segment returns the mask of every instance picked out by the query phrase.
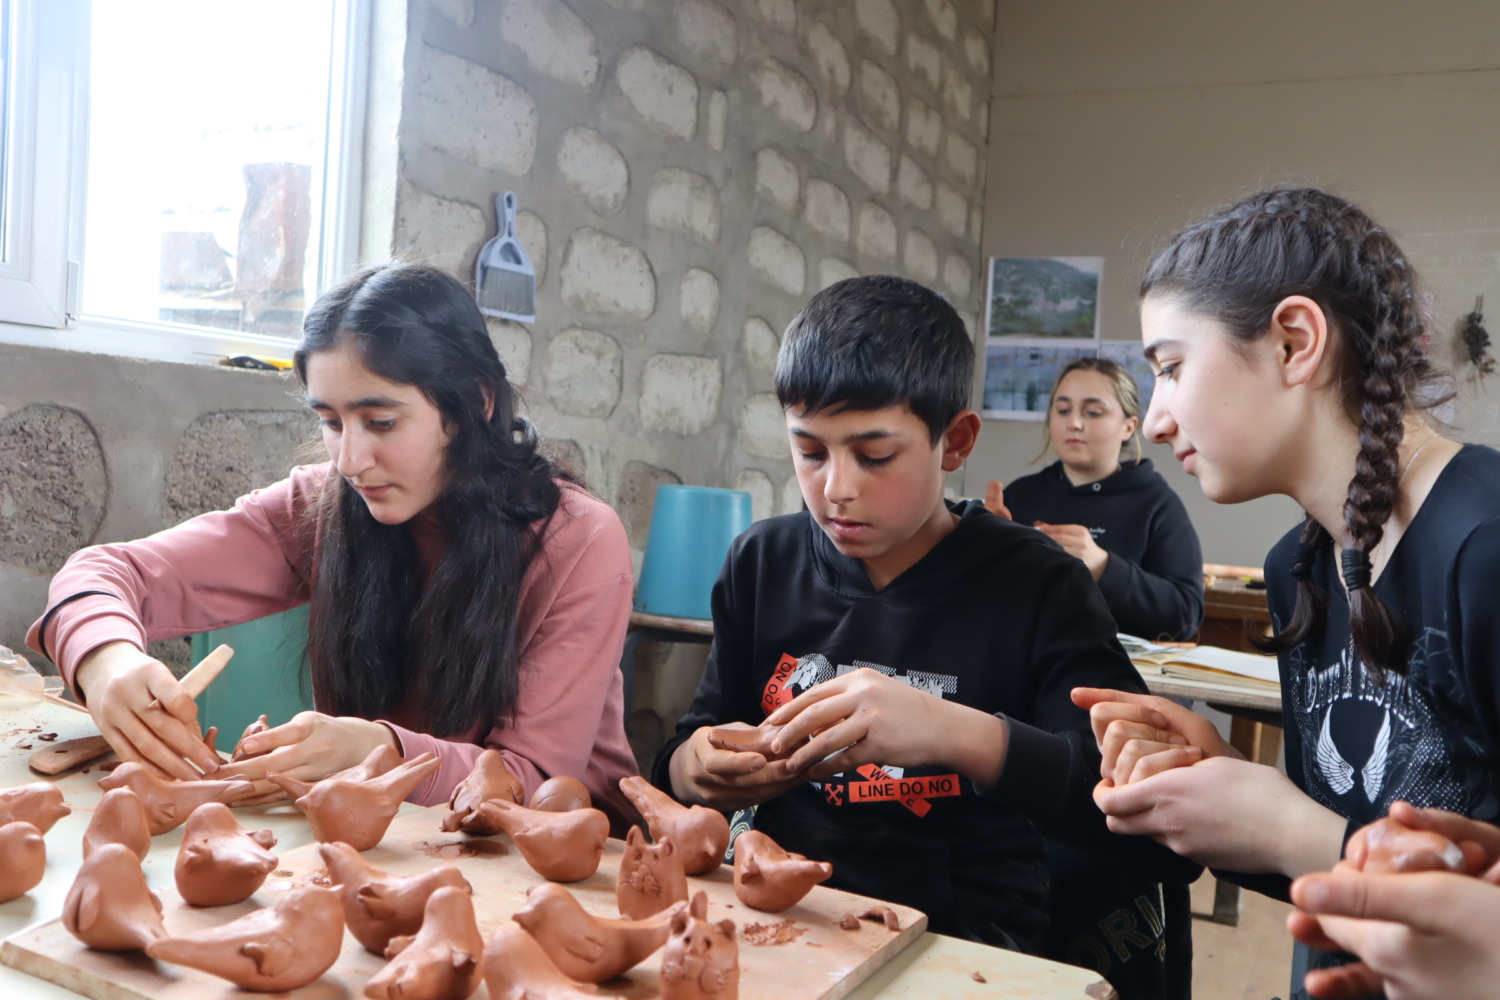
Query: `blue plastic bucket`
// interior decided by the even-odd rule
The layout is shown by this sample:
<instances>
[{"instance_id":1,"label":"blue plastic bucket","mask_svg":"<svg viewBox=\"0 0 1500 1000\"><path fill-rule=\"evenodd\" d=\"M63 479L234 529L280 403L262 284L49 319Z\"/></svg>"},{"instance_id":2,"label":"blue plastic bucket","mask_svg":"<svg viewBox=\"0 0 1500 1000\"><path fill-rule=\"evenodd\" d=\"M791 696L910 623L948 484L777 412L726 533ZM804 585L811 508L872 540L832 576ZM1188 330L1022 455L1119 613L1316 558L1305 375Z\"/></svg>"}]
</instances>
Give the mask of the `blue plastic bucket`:
<instances>
[{"instance_id":1,"label":"blue plastic bucket","mask_svg":"<svg viewBox=\"0 0 1500 1000\"><path fill-rule=\"evenodd\" d=\"M733 539L752 523L750 494L743 491L684 485L660 485L656 490L649 534L635 601L636 611L670 617L702 619L711 618L710 594Z\"/></svg>"}]
</instances>

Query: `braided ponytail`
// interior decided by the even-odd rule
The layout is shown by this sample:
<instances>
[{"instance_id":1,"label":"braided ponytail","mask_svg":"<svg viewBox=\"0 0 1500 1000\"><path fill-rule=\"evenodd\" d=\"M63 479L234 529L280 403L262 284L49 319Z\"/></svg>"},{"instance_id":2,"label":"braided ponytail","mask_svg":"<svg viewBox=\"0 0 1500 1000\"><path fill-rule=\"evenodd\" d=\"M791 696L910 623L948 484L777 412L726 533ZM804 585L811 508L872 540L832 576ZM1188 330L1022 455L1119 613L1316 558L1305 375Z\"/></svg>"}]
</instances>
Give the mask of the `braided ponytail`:
<instances>
[{"instance_id":1,"label":"braided ponytail","mask_svg":"<svg viewBox=\"0 0 1500 1000\"><path fill-rule=\"evenodd\" d=\"M1375 675L1404 671L1410 638L1370 586L1370 555L1382 538L1396 500L1400 477L1399 457L1407 414L1428 409L1444 399L1439 377L1420 346L1424 328L1413 274L1395 241L1355 205L1316 189L1280 189L1258 193L1183 230L1151 261L1139 293L1171 297L1190 310L1216 319L1237 339L1254 342L1268 330L1275 307L1289 295L1307 296L1323 309L1339 342L1332 354L1344 407L1358 428L1359 448L1343 511L1351 546L1339 554L1349 598L1351 635L1358 656ZM1292 620L1261 647L1272 652L1283 652L1305 641L1326 623L1327 597L1310 579L1310 563L1335 540L1310 516L1304 522L1293 570L1299 581Z\"/></svg>"}]
</instances>

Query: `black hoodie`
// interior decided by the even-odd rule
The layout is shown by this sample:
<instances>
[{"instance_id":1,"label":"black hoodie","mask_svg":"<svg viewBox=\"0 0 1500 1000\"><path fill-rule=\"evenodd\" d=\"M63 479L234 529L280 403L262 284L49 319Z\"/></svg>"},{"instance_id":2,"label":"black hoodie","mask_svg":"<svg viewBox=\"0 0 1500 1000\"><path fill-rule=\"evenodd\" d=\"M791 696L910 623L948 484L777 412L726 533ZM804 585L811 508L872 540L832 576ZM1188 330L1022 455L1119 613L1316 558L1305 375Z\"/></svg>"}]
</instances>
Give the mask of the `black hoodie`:
<instances>
[{"instance_id":1,"label":"black hoodie","mask_svg":"<svg viewBox=\"0 0 1500 1000\"><path fill-rule=\"evenodd\" d=\"M1109 856L1125 869L1172 881L1191 881L1201 869L1148 839L1110 834L1091 796L1101 764L1087 714L1073 705L1068 694L1077 684L1142 692L1145 686L1116 641L1114 624L1085 568L1040 534L989 514L976 500L950 505L960 522L927 555L877 592L860 562L840 554L808 512L759 521L734 542L713 592L714 644L693 704L657 758L652 781L670 792L668 761L697 727L739 721L758 725L769 712L804 689L859 667L871 667L933 694L1007 719L1011 735L1003 771L994 788L980 790L945 767L865 767L819 782L808 782L758 806L753 823L786 848L833 864L832 886L917 907L929 915L931 930L1012 947L1034 947L1043 927L1047 880L1040 831Z\"/></svg>"},{"instance_id":2,"label":"black hoodie","mask_svg":"<svg viewBox=\"0 0 1500 1000\"><path fill-rule=\"evenodd\" d=\"M1079 524L1088 527L1096 544L1111 556L1098 585L1121 631L1149 639L1187 640L1197 632L1203 617L1203 568L1200 544L1182 501L1147 459L1141 459L1096 482L1075 486L1067 479L1061 461L1004 486L1004 501L1016 523L1030 525L1039 520L1054 525Z\"/></svg>"}]
</instances>

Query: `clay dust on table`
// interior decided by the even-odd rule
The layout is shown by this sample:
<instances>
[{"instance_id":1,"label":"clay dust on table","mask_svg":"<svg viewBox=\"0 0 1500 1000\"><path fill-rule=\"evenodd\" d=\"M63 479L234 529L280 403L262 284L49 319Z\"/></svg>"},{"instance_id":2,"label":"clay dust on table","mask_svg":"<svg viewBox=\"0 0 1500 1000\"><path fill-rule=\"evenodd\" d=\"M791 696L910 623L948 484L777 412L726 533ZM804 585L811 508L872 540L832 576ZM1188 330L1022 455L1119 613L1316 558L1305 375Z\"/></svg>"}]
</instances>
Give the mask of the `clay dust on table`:
<instances>
[{"instance_id":1,"label":"clay dust on table","mask_svg":"<svg viewBox=\"0 0 1500 1000\"><path fill-rule=\"evenodd\" d=\"M793 942L809 929L798 925L793 919L786 919L773 924L749 923L740 929L740 938L749 944L758 946L779 945Z\"/></svg>"},{"instance_id":2,"label":"clay dust on table","mask_svg":"<svg viewBox=\"0 0 1500 1000\"><path fill-rule=\"evenodd\" d=\"M436 843L429 841L419 841L412 844L413 848L430 857L446 860L475 857L499 857L511 853L503 842L479 839L464 840Z\"/></svg>"}]
</instances>

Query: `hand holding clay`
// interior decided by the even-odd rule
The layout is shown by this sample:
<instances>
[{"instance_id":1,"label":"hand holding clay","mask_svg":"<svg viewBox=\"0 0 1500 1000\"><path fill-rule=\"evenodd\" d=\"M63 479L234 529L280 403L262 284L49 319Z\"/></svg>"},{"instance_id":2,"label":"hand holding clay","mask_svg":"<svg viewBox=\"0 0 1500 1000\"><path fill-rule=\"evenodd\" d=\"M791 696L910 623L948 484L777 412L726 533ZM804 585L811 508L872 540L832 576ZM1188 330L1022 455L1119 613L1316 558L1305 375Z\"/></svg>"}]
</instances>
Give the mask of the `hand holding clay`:
<instances>
[{"instance_id":1,"label":"hand holding clay","mask_svg":"<svg viewBox=\"0 0 1500 1000\"><path fill-rule=\"evenodd\" d=\"M46 854L43 835L31 822L13 821L0 825L0 903L8 902L28 892L40 883L45 874Z\"/></svg>"},{"instance_id":2,"label":"hand holding clay","mask_svg":"<svg viewBox=\"0 0 1500 1000\"><path fill-rule=\"evenodd\" d=\"M237 780L205 780L175 781L161 779L140 764L125 762L97 783L104 791L127 786L140 798L153 837L182 825L194 809L206 802L230 803L243 798L253 790L249 782Z\"/></svg>"},{"instance_id":3,"label":"hand holding clay","mask_svg":"<svg viewBox=\"0 0 1500 1000\"><path fill-rule=\"evenodd\" d=\"M369 864L349 845L341 843L322 844L319 850L332 882L337 886L347 926L352 934L368 951L383 955L393 937L416 934L421 926L427 901L439 888L450 887L471 894L473 889L457 868L445 864L408 877L395 877Z\"/></svg>"},{"instance_id":4,"label":"hand holding clay","mask_svg":"<svg viewBox=\"0 0 1500 1000\"><path fill-rule=\"evenodd\" d=\"M716 810L697 804L690 808L681 805L641 776L627 776L618 782L623 793L645 819L654 840L671 839L687 875L701 875L716 869L722 862L729 840L729 826L727 818Z\"/></svg>"},{"instance_id":5,"label":"hand holding clay","mask_svg":"<svg viewBox=\"0 0 1500 1000\"><path fill-rule=\"evenodd\" d=\"M41 834L46 834L58 820L69 815L72 811L65 803L59 788L47 782L39 781L0 790L0 826L17 821L31 823Z\"/></svg>"},{"instance_id":6,"label":"hand holding clay","mask_svg":"<svg viewBox=\"0 0 1500 1000\"><path fill-rule=\"evenodd\" d=\"M566 776L558 776L547 779L538 786L527 805L531 809L544 811L559 812L590 808L592 804L592 799L586 787L577 779Z\"/></svg>"},{"instance_id":7,"label":"hand holding clay","mask_svg":"<svg viewBox=\"0 0 1500 1000\"><path fill-rule=\"evenodd\" d=\"M110 789L102 796L83 835L82 850L84 858L88 858L97 847L105 843L123 844L141 860L145 859L151 844L151 833L143 804L135 792L128 787Z\"/></svg>"},{"instance_id":8,"label":"hand holding clay","mask_svg":"<svg viewBox=\"0 0 1500 1000\"><path fill-rule=\"evenodd\" d=\"M739 977L738 944L733 921L727 919L714 923L707 922L707 895L701 891L695 894L688 909L675 911L661 965L661 991L663 1000L737 1000Z\"/></svg>"},{"instance_id":9,"label":"hand holding clay","mask_svg":"<svg viewBox=\"0 0 1500 1000\"><path fill-rule=\"evenodd\" d=\"M343 842L360 851L371 849L380 842L404 799L440 766L440 760L433 753L425 753L378 776L369 778L331 776L310 786L274 772L269 779L297 797L296 804L306 814L316 838L322 843ZM371 751L368 761L388 752L384 747Z\"/></svg>"},{"instance_id":10,"label":"hand holding clay","mask_svg":"<svg viewBox=\"0 0 1500 1000\"><path fill-rule=\"evenodd\" d=\"M220 759L202 743L196 703L165 665L126 641L112 641L96 647L80 661L73 679L102 735L122 759L142 765L158 778L192 780L217 768Z\"/></svg>"},{"instance_id":11,"label":"hand holding clay","mask_svg":"<svg viewBox=\"0 0 1500 1000\"><path fill-rule=\"evenodd\" d=\"M247 739L260 733L267 732L270 728L267 715L263 714L246 727L236 744L230 758L230 762L238 762L259 755L248 752L244 745Z\"/></svg>"},{"instance_id":12,"label":"hand holding clay","mask_svg":"<svg viewBox=\"0 0 1500 1000\"><path fill-rule=\"evenodd\" d=\"M625 1000L617 994L600 994L594 986L577 982L560 971L536 939L519 927L506 927L496 932L486 941L483 962L483 974L490 1000Z\"/></svg>"},{"instance_id":13,"label":"hand holding clay","mask_svg":"<svg viewBox=\"0 0 1500 1000\"><path fill-rule=\"evenodd\" d=\"M673 795L681 801L697 803L717 809L730 811L764 802L806 782L806 776L793 771L786 760L768 760L759 753L739 750L727 750L714 746L710 740L711 727L701 727L673 753L669 766Z\"/></svg>"},{"instance_id":14,"label":"hand holding clay","mask_svg":"<svg viewBox=\"0 0 1500 1000\"><path fill-rule=\"evenodd\" d=\"M269 780L272 773L309 785L360 765L372 751L384 747L400 759L393 732L381 723L354 717L338 717L305 710L282 725L243 736L237 748L241 758L223 765L220 776L244 778L254 783L254 792L238 805L245 806L280 800L288 795L281 786Z\"/></svg>"},{"instance_id":15,"label":"hand holding clay","mask_svg":"<svg viewBox=\"0 0 1500 1000\"><path fill-rule=\"evenodd\" d=\"M617 907L623 917L639 920L657 914L678 902L686 902L688 898L686 874L671 838L663 838L649 845L638 826L632 826L627 834L626 847L621 859L617 875L616 888Z\"/></svg>"},{"instance_id":16,"label":"hand holding clay","mask_svg":"<svg viewBox=\"0 0 1500 1000\"><path fill-rule=\"evenodd\" d=\"M603 812L592 808L556 813L530 809L500 800L491 800L484 803L463 824L464 830L481 823L499 827L510 836L529 865L539 874L552 881L571 882L589 877L598 869L609 833L609 819Z\"/></svg>"},{"instance_id":17,"label":"hand holding clay","mask_svg":"<svg viewBox=\"0 0 1500 1000\"><path fill-rule=\"evenodd\" d=\"M386 950L390 963L369 981L363 993L374 1000L466 1000L477 986L484 941L476 922L471 897L467 892L453 887L443 887L434 892L427 901L419 932L413 937L393 940Z\"/></svg>"},{"instance_id":18,"label":"hand holding clay","mask_svg":"<svg viewBox=\"0 0 1500 1000\"><path fill-rule=\"evenodd\" d=\"M780 734L782 727L763 724L754 728L720 727L712 728L708 734L708 742L716 748L733 752L747 752L759 754L768 761L786 759L794 751L795 747L779 752L773 746L775 738Z\"/></svg>"},{"instance_id":19,"label":"hand holding clay","mask_svg":"<svg viewBox=\"0 0 1500 1000\"><path fill-rule=\"evenodd\" d=\"M165 936L160 900L149 889L139 860L126 846L116 843L103 843L84 860L64 902L62 922L66 930L88 947L106 951L141 950Z\"/></svg>"},{"instance_id":20,"label":"hand holding clay","mask_svg":"<svg viewBox=\"0 0 1500 1000\"><path fill-rule=\"evenodd\" d=\"M686 904L678 904L649 918L638 920L609 920L590 915L569 891L556 883L545 882L528 889L526 906L512 914L515 922L534 938L564 975L583 982L598 983L622 974L656 951L666 940L673 915Z\"/></svg>"},{"instance_id":21,"label":"hand holding clay","mask_svg":"<svg viewBox=\"0 0 1500 1000\"><path fill-rule=\"evenodd\" d=\"M479 805L490 799L501 799L519 804L524 801L524 787L508 768L500 751L491 748L483 751L475 761L468 776L454 788L449 801L450 813L442 822L441 829L446 832L455 832L461 828L463 820L472 814ZM480 837L502 832L498 829L471 829L467 831Z\"/></svg>"},{"instance_id":22,"label":"hand holding clay","mask_svg":"<svg viewBox=\"0 0 1500 1000\"><path fill-rule=\"evenodd\" d=\"M158 960L191 967L226 979L245 989L263 992L293 991L312 982L333 966L340 952L343 933L342 911L336 892L312 885L291 890L272 907L256 910L234 921L178 938L163 938L149 945L146 953Z\"/></svg>"},{"instance_id":23,"label":"hand holding clay","mask_svg":"<svg viewBox=\"0 0 1500 1000\"><path fill-rule=\"evenodd\" d=\"M203 907L227 905L248 899L263 883L277 863L276 856L268 850L278 842L269 829L250 831L241 827L228 807L220 803L207 803L196 809L188 819L174 869L175 882L180 896L190 905Z\"/></svg>"},{"instance_id":24,"label":"hand holding clay","mask_svg":"<svg viewBox=\"0 0 1500 1000\"><path fill-rule=\"evenodd\" d=\"M828 879L833 871L830 863L811 861L799 854L788 852L765 834L755 830L748 830L738 836L734 844L734 884L736 895L747 907L767 912L780 912L792 906L807 894L813 886Z\"/></svg>"}]
</instances>

